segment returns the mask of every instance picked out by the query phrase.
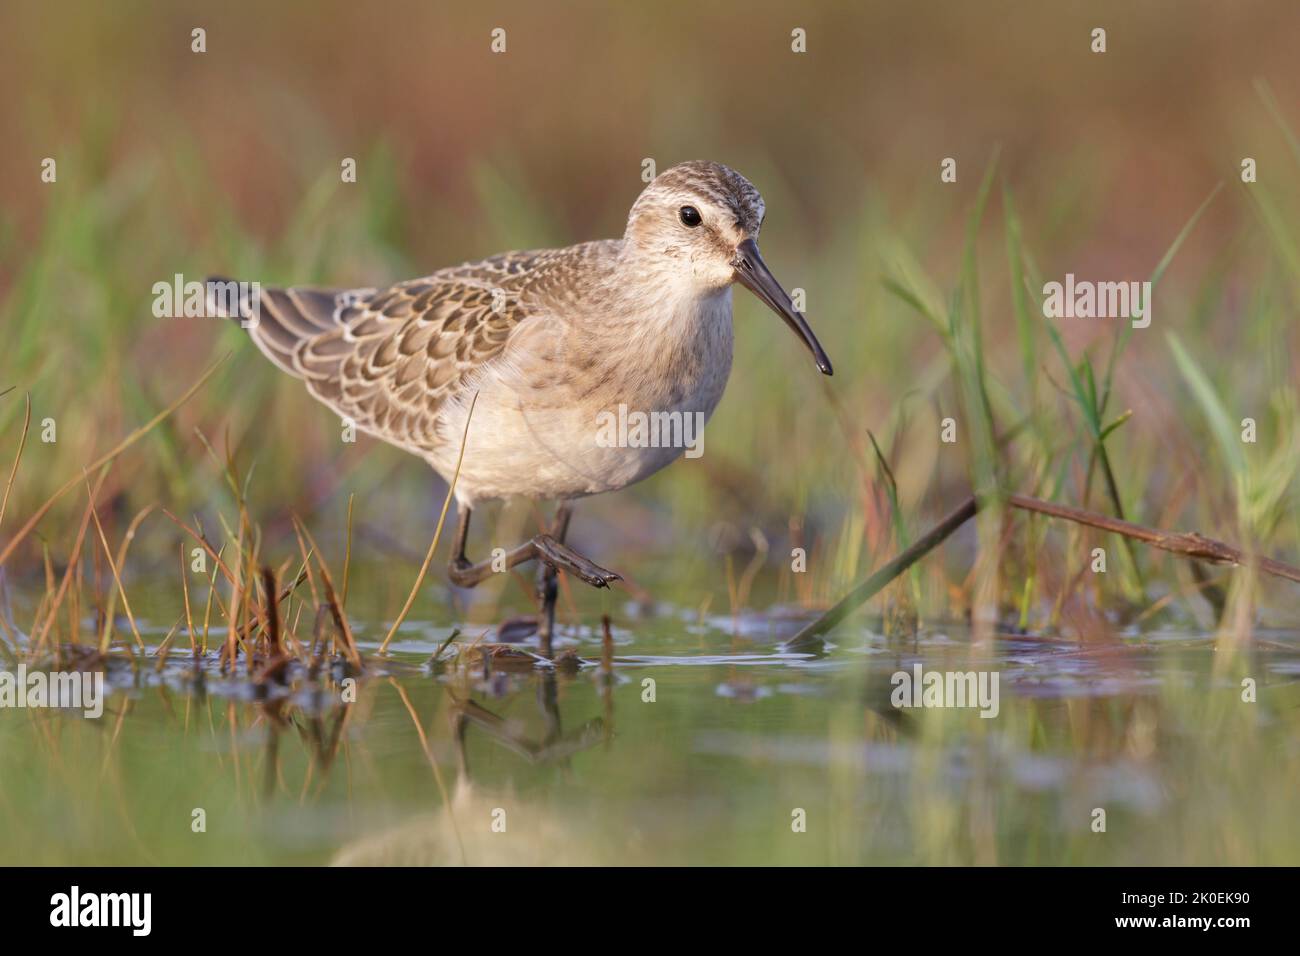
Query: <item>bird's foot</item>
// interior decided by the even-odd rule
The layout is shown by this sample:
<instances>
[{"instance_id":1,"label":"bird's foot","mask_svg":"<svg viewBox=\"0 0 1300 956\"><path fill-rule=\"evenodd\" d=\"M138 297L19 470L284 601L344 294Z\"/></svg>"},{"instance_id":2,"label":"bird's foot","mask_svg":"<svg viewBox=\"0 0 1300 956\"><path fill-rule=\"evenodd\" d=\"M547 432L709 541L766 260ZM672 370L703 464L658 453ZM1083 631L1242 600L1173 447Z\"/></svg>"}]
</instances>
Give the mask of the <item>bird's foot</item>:
<instances>
[{"instance_id":1,"label":"bird's foot","mask_svg":"<svg viewBox=\"0 0 1300 956\"><path fill-rule=\"evenodd\" d=\"M562 570L575 575L591 586L598 588L611 586L614 582L623 580L621 575L599 566L549 535L538 535L533 541L538 558L556 570Z\"/></svg>"}]
</instances>

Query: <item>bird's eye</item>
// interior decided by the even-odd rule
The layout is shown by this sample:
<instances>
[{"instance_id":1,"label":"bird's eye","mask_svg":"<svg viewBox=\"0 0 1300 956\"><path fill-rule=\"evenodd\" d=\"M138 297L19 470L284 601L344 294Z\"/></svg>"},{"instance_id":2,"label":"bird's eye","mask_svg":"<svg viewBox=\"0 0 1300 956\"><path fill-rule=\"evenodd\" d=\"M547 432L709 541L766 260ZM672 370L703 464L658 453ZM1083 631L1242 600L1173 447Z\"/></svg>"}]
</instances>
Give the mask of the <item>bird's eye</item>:
<instances>
[{"instance_id":1,"label":"bird's eye","mask_svg":"<svg viewBox=\"0 0 1300 956\"><path fill-rule=\"evenodd\" d=\"M679 213L679 218L684 225L690 228L694 228L700 225L702 221L699 211L693 206L687 205L680 208Z\"/></svg>"}]
</instances>

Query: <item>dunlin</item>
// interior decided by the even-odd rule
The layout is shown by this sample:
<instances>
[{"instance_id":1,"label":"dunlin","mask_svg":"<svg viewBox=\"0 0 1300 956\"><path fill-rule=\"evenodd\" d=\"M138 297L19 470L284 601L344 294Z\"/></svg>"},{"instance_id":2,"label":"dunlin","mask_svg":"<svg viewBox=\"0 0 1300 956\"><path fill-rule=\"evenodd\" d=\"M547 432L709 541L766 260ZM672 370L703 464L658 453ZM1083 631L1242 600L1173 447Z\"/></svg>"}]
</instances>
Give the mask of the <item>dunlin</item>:
<instances>
[{"instance_id":1,"label":"dunlin","mask_svg":"<svg viewBox=\"0 0 1300 956\"><path fill-rule=\"evenodd\" d=\"M477 395L456 487L460 515L448 577L459 586L472 587L493 574L492 562L473 564L464 555L470 516L477 503L515 495L560 501L553 527L505 554L505 568L539 558L540 636L549 656L558 568L599 588L620 578L564 545L572 499L625 487L654 473L683 453L671 443L597 441L597 420L620 407L641 412L710 416L720 399L730 371L733 341L731 285L739 281L785 320L827 376L832 366L810 327L764 263L756 246L766 207L755 186L721 163L694 161L675 166L656 177L633 203L623 237L556 249L506 253L380 289L263 288L257 323L247 330L260 349L281 369L303 380L311 394L364 431L419 456L450 482L456 468L471 402Z\"/></svg>"}]
</instances>

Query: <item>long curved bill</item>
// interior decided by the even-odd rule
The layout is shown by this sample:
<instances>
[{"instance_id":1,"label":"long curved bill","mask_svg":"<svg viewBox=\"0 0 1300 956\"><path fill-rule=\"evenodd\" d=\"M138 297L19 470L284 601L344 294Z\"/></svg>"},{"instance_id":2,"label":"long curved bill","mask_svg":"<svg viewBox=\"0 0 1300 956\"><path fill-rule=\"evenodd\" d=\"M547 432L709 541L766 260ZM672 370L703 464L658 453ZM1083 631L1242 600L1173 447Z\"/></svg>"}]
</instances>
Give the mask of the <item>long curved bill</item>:
<instances>
[{"instance_id":1,"label":"long curved bill","mask_svg":"<svg viewBox=\"0 0 1300 956\"><path fill-rule=\"evenodd\" d=\"M800 338L812 354L819 370L828 376L834 374L830 361L804 317L794 309L792 301L765 264L753 239L746 239L737 246L737 255L734 265L737 280L752 292L782 318L786 323Z\"/></svg>"}]
</instances>

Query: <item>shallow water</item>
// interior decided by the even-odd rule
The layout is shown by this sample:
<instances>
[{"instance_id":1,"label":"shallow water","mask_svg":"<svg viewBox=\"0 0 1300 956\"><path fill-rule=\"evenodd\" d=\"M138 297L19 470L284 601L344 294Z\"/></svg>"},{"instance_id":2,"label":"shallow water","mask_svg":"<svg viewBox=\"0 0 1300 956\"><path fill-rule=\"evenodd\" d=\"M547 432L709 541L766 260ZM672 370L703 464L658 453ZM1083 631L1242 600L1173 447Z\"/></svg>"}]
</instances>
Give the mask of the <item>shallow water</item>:
<instances>
[{"instance_id":1,"label":"shallow water","mask_svg":"<svg viewBox=\"0 0 1300 956\"><path fill-rule=\"evenodd\" d=\"M840 628L823 656L782 653L779 641L798 626L797 616L769 613L701 620L668 608L648 617L616 607L612 678L604 671L598 630L567 630L562 641L588 663L562 672L528 663L434 667L426 663L451 632L451 625L406 623L385 661L374 656L384 626L357 622L358 638L374 672L357 684L355 703L309 689L259 689L207 665L201 683L178 656L165 669L114 667L104 717L91 721L67 712L0 709L0 863L546 863L1297 863L1300 835L1293 803L1300 777L1300 634L1261 633L1251 647L1234 653L1205 636L1157 633L1089 647L1058 639L1008 635L979 650L965 628L930 625L914 640L888 641L858 621ZM998 713L985 719L976 708L900 709L891 704L892 674L923 669L997 673ZM1242 701L1242 679L1256 681L1257 701Z\"/></svg>"}]
</instances>

